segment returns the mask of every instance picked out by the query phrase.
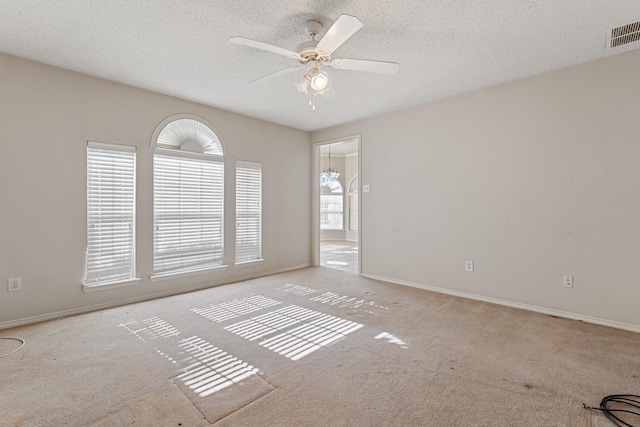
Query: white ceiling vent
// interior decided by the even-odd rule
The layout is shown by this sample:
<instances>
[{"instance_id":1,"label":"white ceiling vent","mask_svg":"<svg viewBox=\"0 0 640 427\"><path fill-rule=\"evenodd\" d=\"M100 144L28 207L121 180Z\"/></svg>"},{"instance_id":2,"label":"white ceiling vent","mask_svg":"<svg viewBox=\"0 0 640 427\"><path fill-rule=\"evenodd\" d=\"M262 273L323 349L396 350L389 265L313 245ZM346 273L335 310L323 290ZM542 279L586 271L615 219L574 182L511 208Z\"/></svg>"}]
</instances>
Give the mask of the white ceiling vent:
<instances>
[{"instance_id":1,"label":"white ceiling vent","mask_svg":"<svg viewBox=\"0 0 640 427\"><path fill-rule=\"evenodd\" d=\"M614 28L610 31L607 47L611 49L624 45L640 41L640 21L636 21L625 25Z\"/></svg>"}]
</instances>

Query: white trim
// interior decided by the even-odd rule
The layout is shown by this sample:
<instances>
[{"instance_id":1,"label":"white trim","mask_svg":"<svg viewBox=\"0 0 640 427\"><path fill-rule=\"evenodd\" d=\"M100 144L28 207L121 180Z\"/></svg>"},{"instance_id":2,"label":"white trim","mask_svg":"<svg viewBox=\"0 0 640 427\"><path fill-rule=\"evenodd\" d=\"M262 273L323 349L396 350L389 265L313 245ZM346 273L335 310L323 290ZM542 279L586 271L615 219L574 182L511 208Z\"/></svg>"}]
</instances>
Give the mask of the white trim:
<instances>
[{"instance_id":1,"label":"white trim","mask_svg":"<svg viewBox=\"0 0 640 427\"><path fill-rule=\"evenodd\" d=\"M234 268L242 267L257 264L261 264L265 262L265 259L255 259L257 260L252 260L240 262L234 264Z\"/></svg>"},{"instance_id":2,"label":"white trim","mask_svg":"<svg viewBox=\"0 0 640 427\"><path fill-rule=\"evenodd\" d=\"M80 308L65 310L8 321L0 323L0 330L50 320L116 307L172 296L205 289L217 286L239 282L305 268L310 267L309 263L298 265L265 272L252 274L220 281L196 285L194 286L154 293L143 296L125 299L113 302L92 305Z\"/></svg>"},{"instance_id":3,"label":"white trim","mask_svg":"<svg viewBox=\"0 0 640 427\"><path fill-rule=\"evenodd\" d=\"M348 142L357 141L358 145L358 176L363 177L362 164L362 134L354 134L352 135L324 141L314 142L312 146L313 151L311 168L312 174L311 178L312 196L312 265L316 267L320 265L320 248L321 242L320 217L319 213L320 209L320 189L317 183L317 178L320 174L320 159L322 155L321 150L321 146L331 145L343 142ZM363 254L363 249L362 239L363 235L362 228L362 215L363 197L358 197L358 222L359 226L357 231L359 248L358 255L358 275L362 275ZM358 183L361 185L362 181Z\"/></svg>"},{"instance_id":4,"label":"white trim","mask_svg":"<svg viewBox=\"0 0 640 427\"><path fill-rule=\"evenodd\" d=\"M407 286L449 295L515 308L549 315L574 320L578 320L594 324L640 333L640 325L636 325L579 314L536 306L517 302L489 297L470 293L432 286L419 283L363 273L362 276L367 278L395 284Z\"/></svg>"},{"instance_id":5,"label":"white trim","mask_svg":"<svg viewBox=\"0 0 640 427\"><path fill-rule=\"evenodd\" d=\"M173 271L164 272L155 274L150 276L150 281L155 282L172 279L179 278L188 277L204 273L216 271L221 271L226 269L229 265L218 265L214 266L211 266L200 268L189 269Z\"/></svg>"},{"instance_id":6,"label":"white trim","mask_svg":"<svg viewBox=\"0 0 640 427\"><path fill-rule=\"evenodd\" d=\"M262 168L263 164L258 162L254 162L241 160L236 160L236 166L243 166L253 168Z\"/></svg>"},{"instance_id":7,"label":"white trim","mask_svg":"<svg viewBox=\"0 0 640 427\"><path fill-rule=\"evenodd\" d=\"M127 152L131 152L136 153L137 149L135 146L126 145L111 143L107 143L92 141L87 141L87 146L91 148L111 150L116 151Z\"/></svg>"},{"instance_id":8,"label":"white trim","mask_svg":"<svg viewBox=\"0 0 640 427\"><path fill-rule=\"evenodd\" d=\"M105 290L117 288L130 286L138 284L141 280L141 278L134 278L126 280L114 282L110 282L102 284L87 285L83 285L83 292L87 293Z\"/></svg>"}]
</instances>

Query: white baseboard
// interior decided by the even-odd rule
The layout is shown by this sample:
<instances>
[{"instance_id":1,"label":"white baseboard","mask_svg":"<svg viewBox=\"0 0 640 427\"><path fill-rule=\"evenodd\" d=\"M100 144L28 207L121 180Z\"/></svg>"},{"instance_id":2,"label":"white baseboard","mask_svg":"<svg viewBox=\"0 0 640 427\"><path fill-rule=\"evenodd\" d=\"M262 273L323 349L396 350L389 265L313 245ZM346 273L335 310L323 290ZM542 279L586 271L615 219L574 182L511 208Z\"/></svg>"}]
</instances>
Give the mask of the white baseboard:
<instances>
[{"instance_id":1,"label":"white baseboard","mask_svg":"<svg viewBox=\"0 0 640 427\"><path fill-rule=\"evenodd\" d=\"M111 302L87 306L23 318L0 323L0 330L30 324L86 313L136 303L147 301L159 298L191 292L219 286L277 274L309 267L311 263L307 263L259 273L255 273L223 280L196 285L189 287L149 294L142 296L119 300Z\"/></svg>"},{"instance_id":2,"label":"white baseboard","mask_svg":"<svg viewBox=\"0 0 640 427\"><path fill-rule=\"evenodd\" d=\"M432 286L419 283L363 273L362 276L368 278L395 284L407 286L449 295L490 303L511 307L568 319L583 321L589 323L640 333L640 325L636 325L593 317L584 315L542 307L500 299L464 292Z\"/></svg>"}]
</instances>

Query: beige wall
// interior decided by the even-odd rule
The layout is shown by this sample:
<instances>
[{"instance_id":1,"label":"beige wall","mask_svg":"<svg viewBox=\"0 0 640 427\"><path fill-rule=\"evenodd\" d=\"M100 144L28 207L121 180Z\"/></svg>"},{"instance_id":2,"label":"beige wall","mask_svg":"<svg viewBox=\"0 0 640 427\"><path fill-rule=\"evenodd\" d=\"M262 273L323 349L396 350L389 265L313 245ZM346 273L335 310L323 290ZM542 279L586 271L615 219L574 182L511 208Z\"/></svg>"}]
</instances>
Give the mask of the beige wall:
<instances>
[{"instance_id":1,"label":"beige wall","mask_svg":"<svg viewBox=\"0 0 640 427\"><path fill-rule=\"evenodd\" d=\"M362 134L362 166L360 184L371 184L371 193L362 195L362 273L414 285L438 287L447 292L470 295L571 315L640 330L640 133L638 102L640 98L640 50L458 97L312 133L312 142L327 141L354 134ZM562 275L574 275L575 287L569 290L561 287ZM464 272L465 260L475 261L475 273Z\"/></svg>"},{"instance_id":2,"label":"beige wall","mask_svg":"<svg viewBox=\"0 0 640 427\"><path fill-rule=\"evenodd\" d=\"M0 210L0 327L69 312L146 298L163 293L172 293L307 264L310 260L310 175L311 153L308 133L205 106L0 54L0 192L2 203ZM211 123L223 141L225 152L225 262L231 265L225 270L179 279L150 283L149 276L152 272L152 151L150 141L153 130L166 117L181 113L195 114ZM139 285L85 294L82 290L86 236L86 140L124 144L137 146L137 271L142 280ZM234 241L235 160L246 160L263 163L263 251L266 262L259 266L233 268ZM21 275L23 291L7 293L6 279ZM280 245L286 245L286 254L280 254Z\"/></svg>"}]
</instances>

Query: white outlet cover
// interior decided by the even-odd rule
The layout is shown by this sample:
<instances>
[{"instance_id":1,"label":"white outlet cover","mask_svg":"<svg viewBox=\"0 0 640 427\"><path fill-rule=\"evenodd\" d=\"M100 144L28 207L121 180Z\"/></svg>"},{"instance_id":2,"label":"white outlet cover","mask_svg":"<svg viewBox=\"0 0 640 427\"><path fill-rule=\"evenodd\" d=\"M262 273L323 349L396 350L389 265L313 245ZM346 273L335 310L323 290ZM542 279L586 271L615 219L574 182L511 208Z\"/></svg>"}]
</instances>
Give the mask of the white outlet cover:
<instances>
[{"instance_id":1,"label":"white outlet cover","mask_svg":"<svg viewBox=\"0 0 640 427\"><path fill-rule=\"evenodd\" d=\"M573 288L573 276L563 276L563 287L566 288Z\"/></svg>"},{"instance_id":2,"label":"white outlet cover","mask_svg":"<svg viewBox=\"0 0 640 427\"><path fill-rule=\"evenodd\" d=\"M10 292L17 291L21 290L21 277L14 277L12 278L8 278L8 291Z\"/></svg>"},{"instance_id":3,"label":"white outlet cover","mask_svg":"<svg viewBox=\"0 0 640 427\"><path fill-rule=\"evenodd\" d=\"M466 261L465 264L465 270L468 272L473 272L474 270L474 265L473 261Z\"/></svg>"}]
</instances>

